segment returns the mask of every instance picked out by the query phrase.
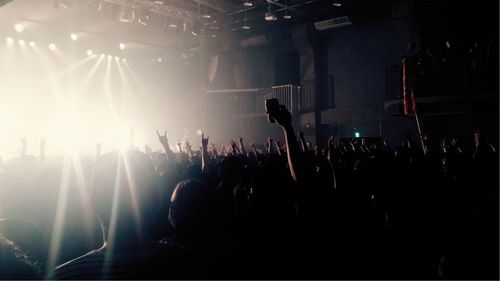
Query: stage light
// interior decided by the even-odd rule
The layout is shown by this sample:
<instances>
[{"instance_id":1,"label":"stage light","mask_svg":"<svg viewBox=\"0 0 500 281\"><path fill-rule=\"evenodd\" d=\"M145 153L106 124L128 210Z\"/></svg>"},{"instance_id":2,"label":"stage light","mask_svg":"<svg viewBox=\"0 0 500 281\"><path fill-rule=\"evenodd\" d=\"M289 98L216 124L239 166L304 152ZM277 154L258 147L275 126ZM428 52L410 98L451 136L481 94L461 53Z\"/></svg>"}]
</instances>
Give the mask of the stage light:
<instances>
[{"instance_id":1,"label":"stage light","mask_svg":"<svg viewBox=\"0 0 500 281\"><path fill-rule=\"evenodd\" d=\"M268 5L268 10L265 14L265 20L268 21L273 21L277 20L277 16L276 15L272 10L270 5Z\"/></svg>"},{"instance_id":2,"label":"stage light","mask_svg":"<svg viewBox=\"0 0 500 281\"><path fill-rule=\"evenodd\" d=\"M203 130L199 129L196 131L197 135L202 135L202 131Z\"/></svg>"},{"instance_id":3,"label":"stage light","mask_svg":"<svg viewBox=\"0 0 500 281\"><path fill-rule=\"evenodd\" d=\"M89 49L89 51L88 49L86 53L88 56L92 56L93 55L93 51Z\"/></svg>"},{"instance_id":4,"label":"stage light","mask_svg":"<svg viewBox=\"0 0 500 281\"><path fill-rule=\"evenodd\" d=\"M15 24L14 27L14 29L18 32L22 32L24 31L24 27L23 25L18 23L19 24Z\"/></svg>"},{"instance_id":5,"label":"stage light","mask_svg":"<svg viewBox=\"0 0 500 281\"><path fill-rule=\"evenodd\" d=\"M76 41L78 38L77 34L73 33L70 35L70 38L74 41Z\"/></svg>"},{"instance_id":6,"label":"stage light","mask_svg":"<svg viewBox=\"0 0 500 281\"><path fill-rule=\"evenodd\" d=\"M13 44L14 43L14 39L12 37L8 37L7 36L6 41L8 44Z\"/></svg>"},{"instance_id":7,"label":"stage light","mask_svg":"<svg viewBox=\"0 0 500 281\"><path fill-rule=\"evenodd\" d=\"M36 45L37 44L33 41L30 41L29 44L31 47L35 47Z\"/></svg>"},{"instance_id":8,"label":"stage light","mask_svg":"<svg viewBox=\"0 0 500 281\"><path fill-rule=\"evenodd\" d=\"M341 3L337 2L336 2L332 4L332 5L336 7L340 7L343 5Z\"/></svg>"},{"instance_id":9,"label":"stage light","mask_svg":"<svg viewBox=\"0 0 500 281\"><path fill-rule=\"evenodd\" d=\"M115 60L118 61L120 58L117 56L115 56Z\"/></svg>"},{"instance_id":10,"label":"stage light","mask_svg":"<svg viewBox=\"0 0 500 281\"><path fill-rule=\"evenodd\" d=\"M122 62L126 62L127 61L124 57L122 60Z\"/></svg>"},{"instance_id":11,"label":"stage light","mask_svg":"<svg viewBox=\"0 0 500 281\"><path fill-rule=\"evenodd\" d=\"M158 56L157 61L158 63L162 63L163 62L163 58L159 57Z\"/></svg>"},{"instance_id":12,"label":"stage light","mask_svg":"<svg viewBox=\"0 0 500 281\"><path fill-rule=\"evenodd\" d=\"M124 43L120 43L119 46L120 49L123 50L124 50L126 46L125 45Z\"/></svg>"},{"instance_id":13,"label":"stage light","mask_svg":"<svg viewBox=\"0 0 500 281\"><path fill-rule=\"evenodd\" d=\"M357 131L355 132L354 133L355 138L359 138L360 136L360 132Z\"/></svg>"},{"instance_id":14,"label":"stage light","mask_svg":"<svg viewBox=\"0 0 500 281\"><path fill-rule=\"evenodd\" d=\"M253 3L248 0L245 0L247 1L243 3L243 6L248 7L252 7L253 5Z\"/></svg>"},{"instance_id":15,"label":"stage light","mask_svg":"<svg viewBox=\"0 0 500 281\"><path fill-rule=\"evenodd\" d=\"M169 28L177 28L177 23L176 25L175 19L171 21L168 25Z\"/></svg>"},{"instance_id":16,"label":"stage light","mask_svg":"<svg viewBox=\"0 0 500 281\"><path fill-rule=\"evenodd\" d=\"M105 57L105 54L101 54L100 57L103 58Z\"/></svg>"},{"instance_id":17,"label":"stage light","mask_svg":"<svg viewBox=\"0 0 500 281\"><path fill-rule=\"evenodd\" d=\"M113 56L112 55L108 55L107 57L108 59L112 59Z\"/></svg>"},{"instance_id":18,"label":"stage light","mask_svg":"<svg viewBox=\"0 0 500 281\"><path fill-rule=\"evenodd\" d=\"M242 26L242 29L246 30L250 30L252 28L248 25L246 24Z\"/></svg>"},{"instance_id":19,"label":"stage light","mask_svg":"<svg viewBox=\"0 0 500 281\"><path fill-rule=\"evenodd\" d=\"M18 44L22 46L26 45L25 44L25 41L21 39L21 40L18 41Z\"/></svg>"},{"instance_id":20,"label":"stage light","mask_svg":"<svg viewBox=\"0 0 500 281\"><path fill-rule=\"evenodd\" d=\"M56 45L53 43L52 42L49 46L49 49L53 51L56 49Z\"/></svg>"},{"instance_id":21,"label":"stage light","mask_svg":"<svg viewBox=\"0 0 500 281\"><path fill-rule=\"evenodd\" d=\"M206 19L210 19L211 17L212 16L208 14L204 14L203 13L202 18Z\"/></svg>"}]
</instances>

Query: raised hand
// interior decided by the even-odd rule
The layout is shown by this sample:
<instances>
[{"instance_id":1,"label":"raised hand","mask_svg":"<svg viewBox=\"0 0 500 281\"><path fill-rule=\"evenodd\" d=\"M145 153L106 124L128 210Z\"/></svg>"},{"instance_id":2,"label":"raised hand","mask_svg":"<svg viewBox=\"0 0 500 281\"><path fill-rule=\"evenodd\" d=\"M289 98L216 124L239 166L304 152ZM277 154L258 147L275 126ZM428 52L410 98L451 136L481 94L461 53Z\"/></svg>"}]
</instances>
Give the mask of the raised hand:
<instances>
[{"instance_id":1,"label":"raised hand","mask_svg":"<svg viewBox=\"0 0 500 281\"><path fill-rule=\"evenodd\" d=\"M270 115L277 123L283 127L287 127L291 126L291 114L286 108L284 105L279 105L279 109L274 112L271 114Z\"/></svg>"},{"instance_id":2,"label":"raised hand","mask_svg":"<svg viewBox=\"0 0 500 281\"><path fill-rule=\"evenodd\" d=\"M273 151L273 143L274 141L272 137L269 137L267 141L268 154L271 154Z\"/></svg>"},{"instance_id":3,"label":"raised hand","mask_svg":"<svg viewBox=\"0 0 500 281\"><path fill-rule=\"evenodd\" d=\"M182 150L182 145L180 141L178 141L177 144L179 150L179 154L180 153L184 152Z\"/></svg>"},{"instance_id":4,"label":"raised hand","mask_svg":"<svg viewBox=\"0 0 500 281\"><path fill-rule=\"evenodd\" d=\"M243 137L240 136L238 139L240 150L242 154L246 155L246 151L245 147L243 143Z\"/></svg>"},{"instance_id":5,"label":"raised hand","mask_svg":"<svg viewBox=\"0 0 500 281\"><path fill-rule=\"evenodd\" d=\"M208 166L207 162L208 158L208 150L207 150L209 142L209 138L207 135L206 139L204 133L202 133L201 140L202 149L201 147L202 157L202 172L208 172Z\"/></svg>"},{"instance_id":6,"label":"raised hand","mask_svg":"<svg viewBox=\"0 0 500 281\"><path fill-rule=\"evenodd\" d=\"M305 137L304 138L304 133L300 127L298 129L300 139L304 139Z\"/></svg>"},{"instance_id":7,"label":"raised hand","mask_svg":"<svg viewBox=\"0 0 500 281\"><path fill-rule=\"evenodd\" d=\"M159 141L165 149L169 146L168 141L167 135L167 131L166 129L164 135L160 135L160 134L158 130L156 130L158 137Z\"/></svg>"},{"instance_id":8,"label":"raised hand","mask_svg":"<svg viewBox=\"0 0 500 281\"><path fill-rule=\"evenodd\" d=\"M207 150L208 145L209 141L209 136L206 137L206 139L204 133L202 133L202 140L201 138L202 148L206 150Z\"/></svg>"}]
</instances>

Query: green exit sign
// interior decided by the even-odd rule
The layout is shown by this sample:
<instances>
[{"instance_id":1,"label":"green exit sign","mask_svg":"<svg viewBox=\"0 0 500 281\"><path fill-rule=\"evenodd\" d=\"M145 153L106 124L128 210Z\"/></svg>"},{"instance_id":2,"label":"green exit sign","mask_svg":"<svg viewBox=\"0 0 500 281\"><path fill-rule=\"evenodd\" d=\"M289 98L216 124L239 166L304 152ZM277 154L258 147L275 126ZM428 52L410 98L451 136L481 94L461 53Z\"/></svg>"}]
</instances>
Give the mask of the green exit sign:
<instances>
[{"instance_id":1,"label":"green exit sign","mask_svg":"<svg viewBox=\"0 0 500 281\"><path fill-rule=\"evenodd\" d=\"M355 138L359 138L360 137L360 133L359 132L355 132L354 134Z\"/></svg>"}]
</instances>

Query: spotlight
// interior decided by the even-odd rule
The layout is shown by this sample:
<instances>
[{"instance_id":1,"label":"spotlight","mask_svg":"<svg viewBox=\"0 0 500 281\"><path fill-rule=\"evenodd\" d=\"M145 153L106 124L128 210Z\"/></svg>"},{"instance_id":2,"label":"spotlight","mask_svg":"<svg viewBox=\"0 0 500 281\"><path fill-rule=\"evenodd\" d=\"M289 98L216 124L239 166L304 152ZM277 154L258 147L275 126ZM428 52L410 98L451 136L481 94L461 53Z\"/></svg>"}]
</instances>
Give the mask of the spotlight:
<instances>
[{"instance_id":1,"label":"spotlight","mask_svg":"<svg viewBox=\"0 0 500 281\"><path fill-rule=\"evenodd\" d=\"M246 30L250 30L252 28L248 25L246 24L242 26L242 29Z\"/></svg>"},{"instance_id":2,"label":"spotlight","mask_svg":"<svg viewBox=\"0 0 500 281\"><path fill-rule=\"evenodd\" d=\"M265 14L265 20L268 21L273 21L277 20L277 16L276 15L272 10L270 5L268 5L268 10Z\"/></svg>"},{"instance_id":3,"label":"spotlight","mask_svg":"<svg viewBox=\"0 0 500 281\"><path fill-rule=\"evenodd\" d=\"M18 44L22 46L26 45L25 44L25 41L21 39L21 40L18 41Z\"/></svg>"},{"instance_id":4,"label":"spotlight","mask_svg":"<svg viewBox=\"0 0 500 281\"><path fill-rule=\"evenodd\" d=\"M107 57L108 59L112 59L113 56L112 55L108 55Z\"/></svg>"},{"instance_id":5,"label":"spotlight","mask_svg":"<svg viewBox=\"0 0 500 281\"><path fill-rule=\"evenodd\" d=\"M252 7L253 5L253 3L248 0L245 1L247 2L243 3L243 6L248 7Z\"/></svg>"},{"instance_id":6,"label":"spotlight","mask_svg":"<svg viewBox=\"0 0 500 281\"><path fill-rule=\"evenodd\" d=\"M88 56L92 56L93 55L93 51L89 49L89 51L88 49L86 53Z\"/></svg>"},{"instance_id":7,"label":"spotlight","mask_svg":"<svg viewBox=\"0 0 500 281\"><path fill-rule=\"evenodd\" d=\"M124 43L120 43L119 46L120 49L123 50L125 49L125 44Z\"/></svg>"},{"instance_id":8,"label":"spotlight","mask_svg":"<svg viewBox=\"0 0 500 281\"><path fill-rule=\"evenodd\" d=\"M53 43L52 42L49 46L49 49L53 51L54 50L56 49L56 45Z\"/></svg>"},{"instance_id":9,"label":"spotlight","mask_svg":"<svg viewBox=\"0 0 500 281\"><path fill-rule=\"evenodd\" d=\"M31 47L35 47L36 45L37 44L33 41L30 41L29 44Z\"/></svg>"},{"instance_id":10,"label":"spotlight","mask_svg":"<svg viewBox=\"0 0 500 281\"><path fill-rule=\"evenodd\" d=\"M105 54L101 54L100 57L103 58L105 57Z\"/></svg>"},{"instance_id":11,"label":"spotlight","mask_svg":"<svg viewBox=\"0 0 500 281\"><path fill-rule=\"evenodd\" d=\"M14 39L12 37L8 37L7 36L6 41L8 44L13 44L14 43Z\"/></svg>"},{"instance_id":12,"label":"spotlight","mask_svg":"<svg viewBox=\"0 0 500 281\"><path fill-rule=\"evenodd\" d=\"M73 33L70 35L70 38L74 41L76 41L78 38L77 34Z\"/></svg>"},{"instance_id":13,"label":"spotlight","mask_svg":"<svg viewBox=\"0 0 500 281\"><path fill-rule=\"evenodd\" d=\"M127 61L124 57L122 60L122 62L126 62Z\"/></svg>"},{"instance_id":14,"label":"spotlight","mask_svg":"<svg viewBox=\"0 0 500 281\"><path fill-rule=\"evenodd\" d=\"M163 62L163 58L162 57L158 57L157 60L158 63L162 63Z\"/></svg>"},{"instance_id":15,"label":"spotlight","mask_svg":"<svg viewBox=\"0 0 500 281\"><path fill-rule=\"evenodd\" d=\"M191 32L192 35L197 36L200 34L201 29L199 25L195 23L194 25L193 23L193 28Z\"/></svg>"},{"instance_id":16,"label":"spotlight","mask_svg":"<svg viewBox=\"0 0 500 281\"><path fill-rule=\"evenodd\" d=\"M336 7L341 7L342 5L342 4L338 2L334 2L332 5Z\"/></svg>"},{"instance_id":17,"label":"spotlight","mask_svg":"<svg viewBox=\"0 0 500 281\"><path fill-rule=\"evenodd\" d=\"M15 24L14 27L14 29L18 32L23 32L24 28L24 27L23 25L18 23L19 24Z\"/></svg>"},{"instance_id":18,"label":"spotlight","mask_svg":"<svg viewBox=\"0 0 500 281\"><path fill-rule=\"evenodd\" d=\"M176 19L170 19L168 25L169 28L177 28L177 26Z\"/></svg>"},{"instance_id":19,"label":"spotlight","mask_svg":"<svg viewBox=\"0 0 500 281\"><path fill-rule=\"evenodd\" d=\"M117 56L115 56L115 60L118 61L119 61L120 58Z\"/></svg>"}]
</instances>

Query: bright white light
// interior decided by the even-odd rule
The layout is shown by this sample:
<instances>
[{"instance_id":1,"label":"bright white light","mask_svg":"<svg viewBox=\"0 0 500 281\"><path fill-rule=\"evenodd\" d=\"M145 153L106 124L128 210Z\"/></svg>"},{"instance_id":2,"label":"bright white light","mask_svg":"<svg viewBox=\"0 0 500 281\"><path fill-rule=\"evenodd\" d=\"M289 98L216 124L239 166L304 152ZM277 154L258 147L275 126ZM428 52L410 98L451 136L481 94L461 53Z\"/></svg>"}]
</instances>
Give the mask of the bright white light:
<instances>
[{"instance_id":1,"label":"bright white light","mask_svg":"<svg viewBox=\"0 0 500 281\"><path fill-rule=\"evenodd\" d=\"M53 43L52 42L49 46L50 51L51 50L55 50L56 49L56 45Z\"/></svg>"},{"instance_id":2,"label":"bright white light","mask_svg":"<svg viewBox=\"0 0 500 281\"><path fill-rule=\"evenodd\" d=\"M252 7L253 5L253 3L247 0L243 5L243 6L248 7Z\"/></svg>"},{"instance_id":3,"label":"bright white light","mask_svg":"<svg viewBox=\"0 0 500 281\"><path fill-rule=\"evenodd\" d=\"M159 57L157 58L157 62L162 63L163 62L163 58Z\"/></svg>"},{"instance_id":4,"label":"bright white light","mask_svg":"<svg viewBox=\"0 0 500 281\"><path fill-rule=\"evenodd\" d=\"M199 128L196 132L197 135L202 135L202 130L200 129Z\"/></svg>"},{"instance_id":5,"label":"bright white light","mask_svg":"<svg viewBox=\"0 0 500 281\"><path fill-rule=\"evenodd\" d=\"M70 35L70 38L74 41L76 41L78 38L77 34L73 33Z\"/></svg>"},{"instance_id":6,"label":"bright white light","mask_svg":"<svg viewBox=\"0 0 500 281\"><path fill-rule=\"evenodd\" d=\"M14 29L18 32L23 32L24 28L24 27L23 25L18 23L19 24L15 24L14 27Z\"/></svg>"},{"instance_id":7,"label":"bright white light","mask_svg":"<svg viewBox=\"0 0 500 281\"><path fill-rule=\"evenodd\" d=\"M14 39L12 37L8 37L7 36L6 41L8 44L13 44L14 43Z\"/></svg>"},{"instance_id":8,"label":"bright white light","mask_svg":"<svg viewBox=\"0 0 500 281\"><path fill-rule=\"evenodd\" d=\"M247 30L251 29L251 27L250 26L245 24L245 25L242 26L242 29Z\"/></svg>"},{"instance_id":9,"label":"bright white light","mask_svg":"<svg viewBox=\"0 0 500 281\"><path fill-rule=\"evenodd\" d=\"M342 4L338 2L336 2L332 4L334 5L332 6L338 7L342 6Z\"/></svg>"},{"instance_id":10,"label":"bright white light","mask_svg":"<svg viewBox=\"0 0 500 281\"><path fill-rule=\"evenodd\" d=\"M119 46L120 49L123 50L125 49L125 44L124 43L120 43Z\"/></svg>"},{"instance_id":11,"label":"bright white light","mask_svg":"<svg viewBox=\"0 0 500 281\"><path fill-rule=\"evenodd\" d=\"M86 53L88 56L92 56L93 55L93 51L89 49L89 51L88 49Z\"/></svg>"},{"instance_id":12,"label":"bright white light","mask_svg":"<svg viewBox=\"0 0 500 281\"><path fill-rule=\"evenodd\" d=\"M35 47L36 45L37 44L33 41L30 41L29 44L31 47Z\"/></svg>"},{"instance_id":13,"label":"bright white light","mask_svg":"<svg viewBox=\"0 0 500 281\"><path fill-rule=\"evenodd\" d=\"M105 57L105 54L101 54L100 57L103 58Z\"/></svg>"},{"instance_id":14,"label":"bright white light","mask_svg":"<svg viewBox=\"0 0 500 281\"><path fill-rule=\"evenodd\" d=\"M122 62L126 62L126 59L124 58L123 57Z\"/></svg>"},{"instance_id":15,"label":"bright white light","mask_svg":"<svg viewBox=\"0 0 500 281\"><path fill-rule=\"evenodd\" d=\"M117 60L121 59L117 56L115 56L115 60L119 61Z\"/></svg>"},{"instance_id":16,"label":"bright white light","mask_svg":"<svg viewBox=\"0 0 500 281\"><path fill-rule=\"evenodd\" d=\"M210 19L211 17L212 16L208 14L204 14L203 13L202 18L206 19Z\"/></svg>"},{"instance_id":17,"label":"bright white light","mask_svg":"<svg viewBox=\"0 0 500 281\"><path fill-rule=\"evenodd\" d=\"M25 44L25 41L21 39L21 40L18 41L18 44L22 46L26 45Z\"/></svg>"},{"instance_id":18,"label":"bright white light","mask_svg":"<svg viewBox=\"0 0 500 281\"><path fill-rule=\"evenodd\" d=\"M107 57L108 59L112 59L112 55L108 55Z\"/></svg>"}]
</instances>

